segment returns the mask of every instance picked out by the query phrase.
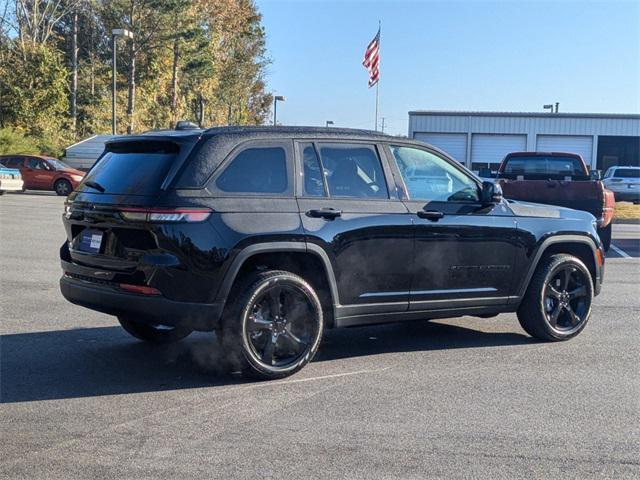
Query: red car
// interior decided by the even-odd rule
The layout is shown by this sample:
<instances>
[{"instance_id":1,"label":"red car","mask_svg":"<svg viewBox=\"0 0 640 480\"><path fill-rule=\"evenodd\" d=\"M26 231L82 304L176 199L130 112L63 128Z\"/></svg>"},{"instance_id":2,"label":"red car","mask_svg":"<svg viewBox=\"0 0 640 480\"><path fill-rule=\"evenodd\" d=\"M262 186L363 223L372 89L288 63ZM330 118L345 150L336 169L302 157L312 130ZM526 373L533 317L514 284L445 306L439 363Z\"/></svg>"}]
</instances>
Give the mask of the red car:
<instances>
[{"instance_id":1,"label":"red car","mask_svg":"<svg viewBox=\"0 0 640 480\"><path fill-rule=\"evenodd\" d=\"M50 157L35 155L4 155L0 157L0 163L9 168L19 169L24 183L23 189L36 190L52 190L61 196L66 196L74 190L82 180L85 174L84 172L70 167L59 160Z\"/></svg>"}]
</instances>

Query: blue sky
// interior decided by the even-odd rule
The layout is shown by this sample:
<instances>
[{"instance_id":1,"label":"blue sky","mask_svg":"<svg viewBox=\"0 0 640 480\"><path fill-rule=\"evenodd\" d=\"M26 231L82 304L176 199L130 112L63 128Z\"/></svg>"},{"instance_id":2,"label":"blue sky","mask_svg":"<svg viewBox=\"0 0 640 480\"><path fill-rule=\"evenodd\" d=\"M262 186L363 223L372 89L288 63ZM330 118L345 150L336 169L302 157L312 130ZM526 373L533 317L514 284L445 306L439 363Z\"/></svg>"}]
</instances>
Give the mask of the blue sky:
<instances>
[{"instance_id":1,"label":"blue sky","mask_svg":"<svg viewBox=\"0 0 640 480\"><path fill-rule=\"evenodd\" d=\"M288 99L278 106L278 122L293 125L324 125L325 120L333 120L338 127L373 128L375 89L367 89L367 73L361 64L365 47L377 31L378 20L382 20L380 103L380 116L385 116L389 132L406 134L409 110L420 109L515 111L541 111L544 103L560 102L560 112L640 113L640 1L579 2L575 1L508 1L496 2L474 1L395 1L257 0L267 34L267 47L272 63L269 67L267 81L270 90Z\"/></svg>"}]
</instances>

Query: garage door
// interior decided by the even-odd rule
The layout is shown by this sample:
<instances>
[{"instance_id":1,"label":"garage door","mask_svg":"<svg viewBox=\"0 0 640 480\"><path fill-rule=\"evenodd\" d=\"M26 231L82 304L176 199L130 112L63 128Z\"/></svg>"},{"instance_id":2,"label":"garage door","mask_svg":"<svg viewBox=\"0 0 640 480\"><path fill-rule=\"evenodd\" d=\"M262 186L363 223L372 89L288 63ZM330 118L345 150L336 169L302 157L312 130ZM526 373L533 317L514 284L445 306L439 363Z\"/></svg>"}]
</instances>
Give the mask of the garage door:
<instances>
[{"instance_id":1,"label":"garage door","mask_svg":"<svg viewBox=\"0 0 640 480\"><path fill-rule=\"evenodd\" d=\"M416 133L414 135L415 139L432 145L442 150L461 163L465 164L466 158L466 144L467 134L441 133Z\"/></svg>"},{"instance_id":2,"label":"garage door","mask_svg":"<svg viewBox=\"0 0 640 480\"><path fill-rule=\"evenodd\" d=\"M526 135L505 135L483 134L473 134L472 139L471 157L472 161L472 170L477 171L483 168L490 168L494 171L498 169L500 163L507 153L526 150Z\"/></svg>"},{"instance_id":3,"label":"garage door","mask_svg":"<svg viewBox=\"0 0 640 480\"><path fill-rule=\"evenodd\" d=\"M592 159L592 136L575 136L553 135L538 135L537 138L536 150L542 152L558 152L577 153L584 159L587 165L591 165Z\"/></svg>"}]
</instances>

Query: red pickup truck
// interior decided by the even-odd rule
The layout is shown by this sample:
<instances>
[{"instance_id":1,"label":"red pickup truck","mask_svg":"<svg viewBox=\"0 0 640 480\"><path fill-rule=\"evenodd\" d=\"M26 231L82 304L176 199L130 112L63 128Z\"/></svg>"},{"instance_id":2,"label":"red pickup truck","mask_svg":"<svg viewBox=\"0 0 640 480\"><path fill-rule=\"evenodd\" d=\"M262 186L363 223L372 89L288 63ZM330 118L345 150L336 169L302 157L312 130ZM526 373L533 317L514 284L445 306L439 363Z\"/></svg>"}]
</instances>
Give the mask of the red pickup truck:
<instances>
[{"instance_id":1,"label":"red pickup truck","mask_svg":"<svg viewBox=\"0 0 640 480\"><path fill-rule=\"evenodd\" d=\"M591 174L581 156L573 153L515 152L506 155L499 168L495 181L500 184L506 198L537 203L556 205L589 212L597 219L598 232L606 250L610 249L612 224L615 207L614 193L605 188L596 171Z\"/></svg>"}]
</instances>

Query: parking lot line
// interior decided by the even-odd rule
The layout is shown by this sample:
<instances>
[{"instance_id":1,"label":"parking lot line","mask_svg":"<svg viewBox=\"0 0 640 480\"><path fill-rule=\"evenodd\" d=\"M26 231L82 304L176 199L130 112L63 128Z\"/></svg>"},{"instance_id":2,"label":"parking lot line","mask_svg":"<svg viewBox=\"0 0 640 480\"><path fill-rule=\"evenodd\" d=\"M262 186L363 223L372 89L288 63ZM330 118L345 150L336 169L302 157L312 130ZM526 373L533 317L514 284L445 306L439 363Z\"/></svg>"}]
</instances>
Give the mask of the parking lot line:
<instances>
[{"instance_id":1,"label":"parking lot line","mask_svg":"<svg viewBox=\"0 0 640 480\"><path fill-rule=\"evenodd\" d=\"M617 247L613 244L611 244L610 248L619 255L624 258L631 258L631 256L621 249Z\"/></svg>"}]
</instances>

